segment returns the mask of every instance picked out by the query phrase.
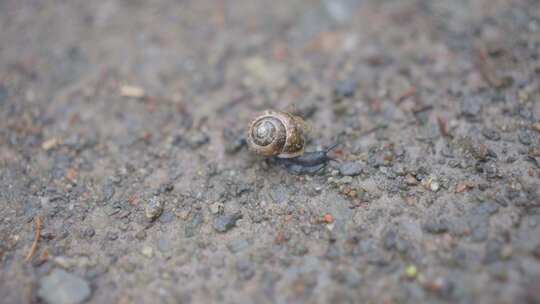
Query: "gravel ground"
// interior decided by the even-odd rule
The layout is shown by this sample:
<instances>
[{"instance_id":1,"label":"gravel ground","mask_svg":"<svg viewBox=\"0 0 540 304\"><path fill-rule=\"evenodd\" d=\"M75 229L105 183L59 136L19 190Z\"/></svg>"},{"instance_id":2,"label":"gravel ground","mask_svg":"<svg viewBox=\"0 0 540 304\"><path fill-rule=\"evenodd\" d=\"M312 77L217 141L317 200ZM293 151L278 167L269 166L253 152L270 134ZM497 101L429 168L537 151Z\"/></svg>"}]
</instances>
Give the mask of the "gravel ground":
<instances>
[{"instance_id":1,"label":"gravel ground","mask_svg":"<svg viewBox=\"0 0 540 304\"><path fill-rule=\"evenodd\" d=\"M419 1L316 0L64 1L0 0L0 297L3 303L527 303L540 303L540 1L532 0ZM307 150L314 150L340 143L331 155L338 159L318 175L296 175L247 151L242 140L246 125L256 112L267 108L284 109L300 114L313 126Z\"/></svg>"}]
</instances>

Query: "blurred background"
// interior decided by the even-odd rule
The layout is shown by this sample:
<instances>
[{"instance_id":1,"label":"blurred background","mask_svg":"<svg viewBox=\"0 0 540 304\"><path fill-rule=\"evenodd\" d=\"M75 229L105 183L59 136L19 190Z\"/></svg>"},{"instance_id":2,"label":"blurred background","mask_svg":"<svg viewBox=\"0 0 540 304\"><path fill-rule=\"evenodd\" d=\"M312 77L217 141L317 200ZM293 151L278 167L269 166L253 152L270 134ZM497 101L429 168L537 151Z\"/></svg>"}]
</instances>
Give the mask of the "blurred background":
<instances>
[{"instance_id":1,"label":"blurred background","mask_svg":"<svg viewBox=\"0 0 540 304\"><path fill-rule=\"evenodd\" d=\"M425 303L538 303L540 282L539 146L540 4L535 0L370 0L202 0L151 0L65 1L0 0L0 297L7 303L302 303ZM256 112L269 108L287 110L303 116L313 127L307 149L314 150L340 142L334 156L342 162L330 164L320 176L295 176L247 152L242 140L247 124Z\"/></svg>"}]
</instances>

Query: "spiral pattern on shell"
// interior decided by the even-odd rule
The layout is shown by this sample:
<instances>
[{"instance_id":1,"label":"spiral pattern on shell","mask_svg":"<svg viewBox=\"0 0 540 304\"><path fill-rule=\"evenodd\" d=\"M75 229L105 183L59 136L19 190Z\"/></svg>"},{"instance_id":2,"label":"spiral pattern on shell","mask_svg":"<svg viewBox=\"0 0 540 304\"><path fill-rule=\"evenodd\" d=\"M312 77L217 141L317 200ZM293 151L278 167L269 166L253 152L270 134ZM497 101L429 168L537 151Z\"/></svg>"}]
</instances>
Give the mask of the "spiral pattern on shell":
<instances>
[{"instance_id":1,"label":"spiral pattern on shell","mask_svg":"<svg viewBox=\"0 0 540 304\"><path fill-rule=\"evenodd\" d=\"M283 158L290 158L302 155L304 151L304 121L299 117L283 111L267 110L255 118L250 125L247 133L247 142L250 149L256 153L263 156L277 156Z\"/></svg>"}]
</instances>

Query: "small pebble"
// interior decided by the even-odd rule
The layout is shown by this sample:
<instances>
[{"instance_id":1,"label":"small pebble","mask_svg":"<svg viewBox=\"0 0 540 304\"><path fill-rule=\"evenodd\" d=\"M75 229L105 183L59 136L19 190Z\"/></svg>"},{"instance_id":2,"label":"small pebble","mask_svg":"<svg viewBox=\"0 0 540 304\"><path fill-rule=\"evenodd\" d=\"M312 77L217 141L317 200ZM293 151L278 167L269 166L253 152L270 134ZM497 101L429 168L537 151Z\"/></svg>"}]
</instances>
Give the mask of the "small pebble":
<instances>
[{"instance_id":1,"label":"small pebble","mask_svg":"<svg viewBox=\"0 0 540 304\"><path fill-rule=\"evenodd\" d=\"M8 98L8 91L6 87L4 85L0 84L0 106L4 104Z\"/></svg>"},{"instance_id":2,"label":"small pebble","mask_svg":"<svg viewBox=\"0 0 540 304\"><path fill-rule=\"evenodd\" d=\"M149 258L151 258L153 255L153 248L150 246L144 246L142 249L141 253L145 256Z\"/></svg>"},{"instance_id":3,"label":"small pebble","mask_svg":"<svg viewBox=\"0 0 540 304\"><path fill-rule=\"evenodd\" d=\"M423 186L427 189L433 192L437 192L440 188L440 184L437 179L430 177L422 181Z\"/></svg>"},{"instance_id":4,"label":"small pebble","mask_svg":"<svg viewBox=\"0 0 540 304\"><path fill-rule=\"evenodd\" d=\"M40 286L37 293L39 298L50 304L72 304L81 303L88 299L91 295L91 291L89 283L84 279L60 269L54 269L51 273L40 280Z\"/></svg>"},{"instance_id":5,"label":"small pebble","mask_svg":"<svg viewBox=\"0 0 540 304\"><path fill-rule=\"evenodd\" d=\"M487 128L482 131L482 135L487 139L491 140L496 141L500 140L500 135L497 131L492 129L487 129Z\"/></svg>"},{"instance_id":6,"label":"small pebble","mask_svg":"<svg viewBox=\"0 0 540 304\"><path fill-rule=\"evenodd\" d=\"M326 223L330 224L334 222L334 219L332 215L330 214L325 214L323 217L323 221Z\"/></svg>"},{"instance_id":7,"label":"small pebble","mask_svg":"<svg viewBox=\"0 0 540 304\"><path fill-rule=\"evenodd\" d=\"M353 180L351 176L346 176L342 178L341 178L338 183L341 184L348 184L352 183Z\"/></svg>"},{"instance_id":8,"label":"small pebble","mask_svg":"<svg viewBox=\"0 0 540 304\"><path fill-rule=\"evenodd\" d=\"M423 226L424 230L429 233L436 234L444 233L448 231L448 226L446 222L441 220L435 219L429 219Z\"/></svg>"},{"instance_id":9,"label":"small pebble","mask_svg":"<svg viewBox=\"0 0 540 304\"><path fill-rule=\"evenodd\" d=\"M344 176L355 176L361 174L363 170L363 166L359 163L355 162L346 162L342 164L341 164L339 168L340 174Z\"/></svg>"},{"instance_id":10,"label":"small pebble","mask_svg":"<svg viewBox=\"0 0 540 304\"><path fill-rule=\"evenodd\" d=\"M122 85L120 89L120 94L122 97L137 98L142 98L146 95L144 89L138 86L130 85Z\"/></svg>"},{"instance_id":11,"label":"small pebble","mask_svg":"<svg viewBox=\"0 0 540 304\"><path fill-rule=\"evenodd\" d=\"M461 103L461 111L462 115L469 119L473 119L477 117L481 112L482 108L480 99L475 98L465 98Z\"/></svg>"},{"instance_id":12,"label":"small pebble","mask_svg":"<svg viewBox=\"0 0 540 304\"><path fill-rule=\"evenodd\" d=\"M540 122L538 122L531 125L531 126L533 130L540 133ZM1 100L0 102L1 104Z\"/></svg>"},{"instance_id":13,"label":"small pebble","mask_svg":"<svg viewBox=\"0 0 540 304\"><path fill-rule=\"evenodd\" d=\"M243 280L247 280L251 279L254 275L255 273L253 265L248 261L242 259L237 262L236 268L238 272L241 279Z\"/></svg>"},{"instance_id":14,"label":"small pebble","mask_svg":"<svg viewBox=\"0 0 540 304\"><path fill-rule=\"evenodd\" d=\"M436 181L432 181L430 184L430 190L434 192L437 192L440 188L440 184Z\"/></svg>"},{"instance_id":15,"label":"small pebble","mask_svg":"<svg viewBox=\"0 0 540 304\"><path fill-rule=\"evenodd\" d=\"M215 202L215 203L210 204L209 209L212 214L216 214L220 213L223 209L223 204L219 202Z\"/></svg>"},{"instance_id":16,"label":"small pebble","mask_svg":"<svg viewBox=\"0 0 540 304\"><path fill-rule=\"evenodd\" d=\"M161 216L159 218L159 222L162 223L169 223L175 220L176 218L176 217L175 213L171 212L163 212Z\"/></svg>"},{"instance_id":17,"label":"small pebble","mask_svg":"<svg viewBox=\"0 0 540 304\"><path fill-rule=\"evenodd\" d=\"M147 203L145 207L145 214L148 219L152 221L159 217L162 214L163 210L163 204L162 200L158 197L154 195Z\"/></svg>"},{"instance_id":18,"label":"small pebble","mask_svg":"<svg viewBox=\"0 0 540 304\"><path fill-rule=\"evenodd\" d=\"M246 141L245 141L243 132L241 131L234 131L230 129L227 128L223 130L223 137L225 144L224 149L225 147L225 152L228 154L232 154L236 153L241 150L242 147L246 145Z\"/></svg>"},{"instance_id":19,"label":"small pebble","mask_svg":"<svg viewBox=\"0 0 540 304\"><path fill-rule=\"evenodd\" d=\"M144 240L146 238L146 234L147 235L145 230L141 230L139 231L135 234L135 238L139 240Z\"/></svg>"},{"instance_id":20,"label":"small pebble","mask_svg":"<svg viewBox=\"0 0 540 304\"><path fill-rule=\"evenodd\" d=\"M118 233L112 231L108 231L106 235L107 239L111 241L114 241L118 239Z\"/></svg>"},{"instance_id":21,"label":"small pebble","mask_svg":"<svg viewBox=\"0 0 540 304\"><path fill-rule=\"evenodd\" d=\"M532 250L532 255L538 260L540 260L540 244L539 245L535 245L537 246Z\"/></svg>"},{"instance_id":22,"label":"small pebble","mask_svg":"<svg viewBox=\"0 0 540 304\"><path fill-rule=\"evenodd\" d=\"M56 147L60 142L59 143L59 139L55 138L51 138L43 142L41 146L43 150L47 151L52 149Z\"/></svg>"},{"instance_id":23,"label":"small pebble","mask_svg":"<svg viewBox=\"0 0 540 304\"><path fill-rule=\"evenodd\" d=\"M210 140L209 136L205 133L201 131L194 131L187 137L188 145L193 149L199 148L201 146L209 142Z\"/></svg>"},{"instance_id":24,"label":"small pebble","mask_svg":"<svg viewBox=\"0 0 540 304\"><path fill-rule=\"evenodd\" d=\"M521 144L526 145L531 145L532 141L532 137L530 133L526 130L525 130L518 133L518 138Z\"/></svg>"},{"instance_id":25,"label":"small pebble","mask_svg":"<svg viewBox=\"0 0 540 304\"><path fill-rule=\"evenodd\" d=\"M410 186L413 186L418 185L418 180L413 176L409 174L405 177L405 183Z\"/></svg>"},{"instance_id":26,"label":"small pebble","mask_svg":"<svg viewBox=\"0 0 540 304\"><path fill-rule=\"evenodd\" d=\"M251 246L250 240L249 242L247 239L236 239L231 241L227 243L226 247L228 248L231 253L237 253Z\"/></svg>"},{"instance_id":27,"label":"small pebble","mask_svg":"<svg viewBox=\"0 0 540 304\"><path fill-rule=\"evenodd\" d=\"M413 279L417 277L418 271L415 265L410 265L405 268L405 276L410 279Z\"/></svg>"},{"instance_id":28,"label":"small pebble","mask_svg":"<svg viewBox=\"0 0 540 304\"><path fill-rule=\"evenodd\" d=\"M226 215L219 216L214 219L213 224L214 229L219 232L222 233L226 232L235 227L237 221L242 218L242 214L238 211L237 213Z\"/></svg>"},{"instance_id":29,"label":"small pebble","mask_svg":"<svg viewBox=\"0 0 540 304\"><path fill-rule=\"evenodd\" d=\"M84 230L83 235L86 238L91 238L95 235L95 231L94 228L90 227L88 227Z\"/></svg>"},{"instance_id":30,"label":"small pebble","mask_svg":"<svg viewBox=\"0 0 540 304\"><path fill-rule=\"evenodd\" d=\"M349 98L354 96L357 85L355 81L349 80L345 80L347 81L341 81L337 83L334 89L333 93L333 97L334 101L340 101L345 98Z\"/></svg>"}]
</instances>

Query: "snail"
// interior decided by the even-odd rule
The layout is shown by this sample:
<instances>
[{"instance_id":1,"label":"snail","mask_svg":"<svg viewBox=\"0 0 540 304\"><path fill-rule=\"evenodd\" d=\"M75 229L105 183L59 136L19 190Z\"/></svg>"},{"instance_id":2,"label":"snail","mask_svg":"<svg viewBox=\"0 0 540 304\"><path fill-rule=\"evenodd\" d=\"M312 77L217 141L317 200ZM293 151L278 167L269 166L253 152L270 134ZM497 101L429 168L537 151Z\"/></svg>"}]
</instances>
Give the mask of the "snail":
<instances>
[{"instance_id":1,"label":"snail","mask_svg":"<svg viewBox=\"0 0 540 304\"><path fill-rule=\"evenodd\" d=\"M308 132L308 126L304 120L299 116L283 111L267 110L254 118L250 124L247 133L247 142L249 149L259 155L272 158L276 162L282 165L291 172L297 174L312 174L317 172L324 168L327 162L334 159L328 156L328 153L338 145L336 144L325 150L310 152L305 152L305 137Z\"/></svg>"},{"instance_id":2,"label":"snail","mask_svg":"<svg viewBox=\"0 0 540 304\"><path fill-rule=\"evenodd\" d=\"M247 140L249 148L257 154L268 157L272 156L276 156L280 158L293 158L303 154L305 141L304 134L307 128L305 123L301 117L283 111L267 110L255 118L251 123L248 129Z\"/></svg>"}]
</instances>

